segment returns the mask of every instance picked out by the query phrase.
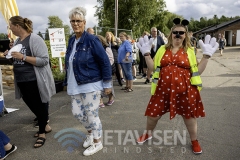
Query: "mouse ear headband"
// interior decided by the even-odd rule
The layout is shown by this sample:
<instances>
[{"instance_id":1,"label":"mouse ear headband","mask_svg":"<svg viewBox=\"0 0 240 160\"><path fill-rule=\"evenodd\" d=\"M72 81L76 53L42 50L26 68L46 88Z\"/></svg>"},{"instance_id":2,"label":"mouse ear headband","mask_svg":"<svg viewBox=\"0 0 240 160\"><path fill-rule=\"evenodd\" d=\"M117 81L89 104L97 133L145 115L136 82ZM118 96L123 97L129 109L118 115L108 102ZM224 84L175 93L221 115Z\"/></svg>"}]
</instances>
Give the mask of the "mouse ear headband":
<instances>
[{"instance_id":1,"label":"mouse ear headband","mask_svg":"<svg viewBox=\"0 0 240 160\"><path fill-rule=\"evenodd\" d=\"M185 27L188 32L188 27L187 26L189 23L189 21L185 19L184 18L181 22L180 18L175 18L173 21L174 25L181 25Z\"/></svg>"}]
</instances>

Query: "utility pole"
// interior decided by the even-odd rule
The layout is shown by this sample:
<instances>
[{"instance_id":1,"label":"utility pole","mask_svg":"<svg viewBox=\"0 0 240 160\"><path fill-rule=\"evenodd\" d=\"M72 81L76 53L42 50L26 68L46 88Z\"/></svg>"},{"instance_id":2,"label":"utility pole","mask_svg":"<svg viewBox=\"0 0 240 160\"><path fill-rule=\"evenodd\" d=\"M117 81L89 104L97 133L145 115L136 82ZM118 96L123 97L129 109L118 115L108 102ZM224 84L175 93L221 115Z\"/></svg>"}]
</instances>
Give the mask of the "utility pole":
<instances>
[{"instance_id":1,"label":"utility pole","mask_svg":"<svg viewBox=\"0 0 240 160\"><path fill-rule=\"evenodd\" d=\"M118 0L115 0L115 37L117 37L117 36L118 32L117 34L118 28Z\"/></svg>"}]
</instances>

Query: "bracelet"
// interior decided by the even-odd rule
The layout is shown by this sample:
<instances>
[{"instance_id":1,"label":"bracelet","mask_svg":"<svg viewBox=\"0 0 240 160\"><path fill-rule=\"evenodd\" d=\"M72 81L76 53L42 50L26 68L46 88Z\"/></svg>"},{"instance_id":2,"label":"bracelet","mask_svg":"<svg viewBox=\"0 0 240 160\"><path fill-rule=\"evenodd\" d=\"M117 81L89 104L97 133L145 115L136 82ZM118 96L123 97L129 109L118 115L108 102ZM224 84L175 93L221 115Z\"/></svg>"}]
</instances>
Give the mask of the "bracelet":
<instances>
[{"instance_id":1,"label":"bracelet","mask_svg":"<svg viewBox=\"0 0 240 160\"><path fill-rule=\"evenodd\" d=\"M24 54L22 60L25 61L26 61L27 56Z\"/></svg>"},{"instance_id":2,"label":"bracelet","mask_svg":"<svg viewBox=\"0 0 240 160\"><path fill-rule=\"evenodd\" d=\"M203 58L208 59L211 57L208 55L203 55Z\"/></svg>"}]
</instances>

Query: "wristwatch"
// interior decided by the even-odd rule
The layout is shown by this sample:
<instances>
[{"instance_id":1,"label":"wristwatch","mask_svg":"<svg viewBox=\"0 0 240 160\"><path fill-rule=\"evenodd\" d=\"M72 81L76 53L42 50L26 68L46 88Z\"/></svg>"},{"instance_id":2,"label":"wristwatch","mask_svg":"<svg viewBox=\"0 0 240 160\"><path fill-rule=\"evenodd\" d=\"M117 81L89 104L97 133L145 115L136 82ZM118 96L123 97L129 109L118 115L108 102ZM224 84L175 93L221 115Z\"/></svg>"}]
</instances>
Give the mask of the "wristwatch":
<instances>
[{"instance_id":1,"label":"wristwatch","mask_svg":"<svg viewBox=\"0 0 240 160\"><path fill-rule=\"evenodd\" d=\"M208 59L211 57L208 55L203 55L203 58Z\"/></svg>"}]
</instances>

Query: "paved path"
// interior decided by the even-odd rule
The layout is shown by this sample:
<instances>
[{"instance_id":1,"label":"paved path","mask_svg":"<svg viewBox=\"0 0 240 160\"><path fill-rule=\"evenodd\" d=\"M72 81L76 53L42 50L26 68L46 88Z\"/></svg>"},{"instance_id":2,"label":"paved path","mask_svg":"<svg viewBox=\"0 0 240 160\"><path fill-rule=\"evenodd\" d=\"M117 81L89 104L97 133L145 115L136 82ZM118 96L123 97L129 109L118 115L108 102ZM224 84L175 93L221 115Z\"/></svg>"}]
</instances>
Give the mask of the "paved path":
<instances>
[{"instance_id":1,"label":"paved path","mask_svg":"<svg viewBox=\"0 0 240 160\"><path fill-rule=\"evenodd\" d=\"M115 89L117 97L113 106L100 109L100 115L103 126L104 134L104 149L95 155L88 157L84 157L81 153L85 150L81 147L82 143L75 139L74 140L80 147L75 147L74 142L63 148L58 141L59 138L55 139L54 135L63 129L71 128L86 133L85 129L81 126L77 120L73 118L70 107L70 97L66 95L65 91L58 93L52 98L50 112L50 124L53 129L51 133L47 134L47 140L43 148L33 149L34 140L33 136L37 129L33 127L32 121L34 117L33 115L21 100L14 100L14 91L8 90L4 90L5 106L20 109L20 110L8 114L0 118L0 128L11 138L11 142L18 146L18 150L6 159L11 160L26 160L30 159L39 160L67 160L88 159L115 160L122 159L126 160L147 159L171 159L176 160L195 159L218 160L222 159L237 160L240 156L240 123L240 111L239 107L240 97L240 69L239 65L240 59L240 47L231 47L224 50L224 56L219 57L217 53L212 57L202 77L204 87L201 93L207 117L198 119L198 138L203 150L203 154L195 156L192 152L188 132L186 135L186 144L182 144L179 138L176 145L172 142L175 142L173 138L169 138L168 142L162 142L161 144L155 145L160 140L159 136L152 139L151 144L136 145L135 140L137 134L141 134L145 128L146 120L144 113L150 97L150 85L143 84L144 79L139 79L134 82L134 92L128 93L124 93L115 83ZM177 116L173 120L169 121L169 114L165 114L159 122L156 128L160 137L165 137L164 133L168 136L174 135L170 131L178 132L182 135L184 135L186 128L181 117ZM67 150L68 146L75 148L72 153ZM202 54L198 53L197 57L200 58ZM70 129L68 133L79 134L79 133L70 132Z\"/></svg>"}]
</instances>

